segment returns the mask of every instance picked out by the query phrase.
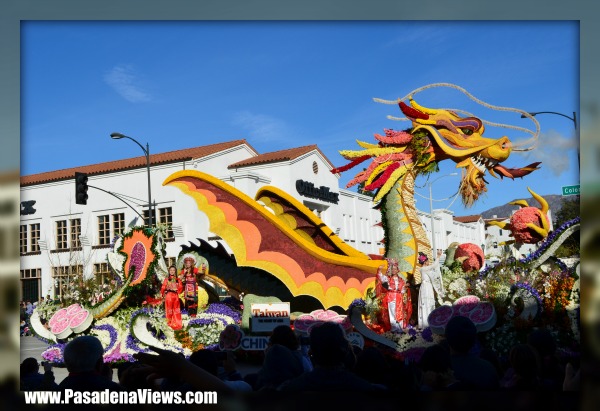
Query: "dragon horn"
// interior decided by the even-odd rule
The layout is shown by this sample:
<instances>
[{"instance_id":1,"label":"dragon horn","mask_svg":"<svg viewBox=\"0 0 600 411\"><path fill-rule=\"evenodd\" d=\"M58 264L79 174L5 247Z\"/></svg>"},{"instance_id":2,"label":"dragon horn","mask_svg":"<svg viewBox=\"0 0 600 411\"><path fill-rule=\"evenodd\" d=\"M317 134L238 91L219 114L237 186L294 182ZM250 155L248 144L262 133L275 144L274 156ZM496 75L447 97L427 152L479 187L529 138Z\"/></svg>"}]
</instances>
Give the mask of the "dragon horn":
<instances>
[{"instance_id":1,"label":"dragon horn","mask_svg":"<svg viewBox=\"0 0 600 411\"><path fill-rule=\"evenodd\" d=\"M422 112L409 106L403 102L401 100L398 104L403 114L409 118L412 118L425 120L429 119L429 115Z\"/></svg>"},{"instance_id":2,"label":"dragon horn","mask_svg":"<svg viewBox=\"0 0 600 411\"><path fill-rule=\"evenodd\" d=\"M528 186L528 191L530 192L534 199L538 201L538 202L541 206L541 212L546 215L549 209L549 205L547 201L541 196L534 192Z\"/></svg>"},{"instance_id":3,"label":"dragon horn","mask_svg":"<svg viewBox=\"0 0 600 411\"><path fill-rule=\"evenodd\" d=\"M423 113L430 115L434 115L438 113L438 110L432 109L427 108L422 106L417 103L416 102L411 96L409 99L411 106L415 109Z\"/></svg>"}]
</instances>

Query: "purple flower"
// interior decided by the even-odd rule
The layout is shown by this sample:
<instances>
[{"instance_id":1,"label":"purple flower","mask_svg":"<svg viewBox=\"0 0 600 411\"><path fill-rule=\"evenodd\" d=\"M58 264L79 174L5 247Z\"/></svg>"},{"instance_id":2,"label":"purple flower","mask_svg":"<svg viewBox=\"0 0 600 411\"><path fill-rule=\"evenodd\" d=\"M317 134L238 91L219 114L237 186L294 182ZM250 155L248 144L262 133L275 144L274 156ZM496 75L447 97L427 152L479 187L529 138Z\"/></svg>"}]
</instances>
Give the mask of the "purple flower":
<instances>
[{"instance_id":1,"label":"purple flower","mask_svg":"<svg viewBox=\"0 0 600 411\"><path fill-rule=\"evenodd\" d=\"M108 346L104 349L104 353L106 353L110 351L113 347L116 342L118 337L118 333L114 326L113 326L109 324L105 324L103 325L95 326L93 329L108 331L110 336L110 341Z\"/></svg>"},{"instance_id":2,"label":"purple flower","mask_svg":"<svg viewBox=\"0 0 600 411\"><path fill-rule=\"evenodd\" d=\"M532 295L535 297L538 303L539 310L543 310L543 306L541 297L536 289L534 288L530 285L526 283L523 283L520 282L516 283L511 286L511 290L515 290L517 288L521 288L526 290Z\"/></svg>"},{"instance_id":3,"label":"purple flower","mask_svg":"<svg viewBox=\"0 0 600 411\"><path fill-rule=\"evenodd\" d=\"M209 305L205 311L206 314L220 314L228 316L233 319L235 323L239 323L241 320L241 313L233 309L229 306L221 303L214 303Z\"/></svg>"},{"instance_id":4,"label":"purple flower","mask_svg":"<svg viewBox=\"0 0 600 411\"><path fill-rule=\"evenodd\" d=\"M366 301L360 298L358 298L353 300L349 307L349 311L352 311L352 308L357 307L362 308L366 307Z\"/></svg>"},{"instance_id":5,"label":"purple flower","mask_svg":"<svg viewBox=\"0 0 600 411\"><path fill-rule=\"evenodd\" d=\"M141 352L145 353L151 351L147 348L143 348L137 345L136 338L131 334L127 336L126 341L126 348L136 352Z\"/></svg>"},{"instance_id":6,"label":"purple flower","mask_svg":"<svg viewBox=\"0 0 600 411\"><path fill-rule=\"evenodd\" d=\"M429 342L433 342L433 335L432 331L430 327L426 327L422 332L422 338Z\"/></svg>"}]
</instances>

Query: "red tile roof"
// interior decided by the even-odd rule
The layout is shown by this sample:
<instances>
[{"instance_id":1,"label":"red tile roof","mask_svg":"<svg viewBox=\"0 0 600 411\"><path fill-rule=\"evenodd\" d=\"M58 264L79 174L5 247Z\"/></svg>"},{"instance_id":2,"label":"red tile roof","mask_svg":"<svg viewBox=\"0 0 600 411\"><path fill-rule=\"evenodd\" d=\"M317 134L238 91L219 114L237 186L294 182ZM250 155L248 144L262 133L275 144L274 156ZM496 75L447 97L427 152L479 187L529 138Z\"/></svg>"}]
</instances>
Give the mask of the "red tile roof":
<instances>
[{"instance_id":1,"label":"red tile roof","mask_svg":"<svg viewBox=\"0 0 600 411\"><path fill-rule=\"evenodd\" d=\"M333 164L329 160L320 150L316 145L308 145L310 146L305 146L287 149L263 154L243 160L228 166L229 169L238 168L261 164L274 163L293 160L303 155L315 150L319 152L330 166L334 168Z\"/></svg>"},{"instance_id":2,"label":"red tile roof","mask_svg":"<svg viewBox=\"0 0 600 411\"><path fill-rule=\"evenodd\" d=\"M463 223L470 223L479 221L480 217L481 219L483 217L480 215L470 215L468 216L460 216L462 217L455 216L453 219L456 221Z\"/></svg>"},{"instance_id":3,"label":"red tile roof","mask_svg":"<svg viewBox=\"0 0 600 411\"><path fill-rule=\"evenodd\" d=\"M73 178L76 171L92 175L102 174L110 172L146 167L146 156L125 159L60 170L24 176L20 178L21 186L26 186ZM256 152L247 142L245 139L226 142L192 148L178 150L150 155L150 161L151 165L165 164L180 161L196 159L204 157L227 149L245 144L251 149Z\"/></svg>"}]
</instances>

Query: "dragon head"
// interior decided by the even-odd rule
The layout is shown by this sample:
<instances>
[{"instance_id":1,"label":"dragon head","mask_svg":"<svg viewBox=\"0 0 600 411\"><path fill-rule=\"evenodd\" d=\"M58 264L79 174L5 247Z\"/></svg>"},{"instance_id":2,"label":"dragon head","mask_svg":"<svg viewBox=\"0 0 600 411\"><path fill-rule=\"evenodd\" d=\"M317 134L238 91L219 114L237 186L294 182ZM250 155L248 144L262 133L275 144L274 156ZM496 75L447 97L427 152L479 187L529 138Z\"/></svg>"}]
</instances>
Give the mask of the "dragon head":
<instances>
[{"instance_id":1,"label":"dragon head","mask_svg":"<svg viewBox=\"0 0 600 411\"><path fill-rule=\"evenodd\" d=\"M394 183L409 171L416 173L427 173L438 170L437 163L449 159L455 162L458 168L463 168L460 190L463 203L468 207L472 205L487 188L484 176L487 170L493 177L510 178L522 177L537 169L540 163L536 162L522 168L507 168L501 165L510 155L514 148L509 138L505 136L497 139L483 137L485 128L482 120L475 117L461 117L454 111L443 109L431 109L420 106L410 96L408 105L402 101L398 103L402 112L413 124L413 128L403 131L385 130L385 135L374 134L378 144L357 141L364 150L345 150L339 152L343 157L352 161L347 165L331 170L335 173L345 171L367 160L372 159L371 163L364 171L360 172L347 184L347 188L357 184L364 184L364 191L378 190L373 201L378 202L390 191Z\"/></svg>"},{"instance_id":2,"label":"dragon head","mask_svg":"<svg viewBox=\"0 0 600 411\"><path fill-rule=\"evenodd\" d=\"M449 159L455 162L458 168L463 168L460 192L465 206L471 206L487 188L484 176L487 170L495 178L507 177L512 179L524 176L539 168L539 162L533 163L521 168L506 168L500 164L510 156L513 147L509 138L505 136L498 139L487 138L483 137L485 129L483 122L475 117L462 117L453 111L441 109L431 109L420 106L410 97L410 106L401 101L399 105L402 112L413 124L412 135L421 130L427 130L429 137L428 155L426 163L438 162ZM427 164L417 164L422 167Z\"/></svg>"}]
</instances>

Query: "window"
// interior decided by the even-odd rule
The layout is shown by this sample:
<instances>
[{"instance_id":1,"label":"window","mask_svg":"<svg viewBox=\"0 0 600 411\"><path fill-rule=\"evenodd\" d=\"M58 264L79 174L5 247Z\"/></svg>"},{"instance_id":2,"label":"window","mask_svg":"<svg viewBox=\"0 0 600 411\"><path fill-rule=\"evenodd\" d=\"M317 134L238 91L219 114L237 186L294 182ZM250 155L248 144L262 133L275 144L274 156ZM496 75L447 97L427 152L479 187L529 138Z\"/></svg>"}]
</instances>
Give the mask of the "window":
<instances>
[{"instance_id":1,"label":"window","mask_svg":"<svg viewBox=\"0 0 600 411\"><path fill-rule=\"evenodd\" d=\"M22 254L27 253L28 249L27 234L27 225L21 225L20 228L20 253Z\"/></svg>"},{"instance_id":2,"label":"window","mask_svg":"<svg viewBox=\"0 0 600 411\"><path fill-rule=\"evenodd\" d=\"M177 258L175 257L166 257L165 262L166 262L167 268L171 266L177 266Z\"/></svg>"},{"instance_id":3,"label":"window","mask_svg":"<svg viewBox=\"0 0 600 411\"><path fill-rule=\"evenodd\" d=\"M67 220L61 220L56 222L56 249L61 250L67 250Z\"/></svg>"},{"instance_id":4,"label":"window","mask_svg":"<svg viewBox=\"0 0 600 411\"><path fill-rule=\"evenodd\" d=\"M167 233L166 238L170 239L174 238L174 236L172 228L172 207L167 207L163 208L159 208L159 223L167 225Z\"/></svg>"},{"instance_id":5,"label":"window","mask_svg":"<svg viewBox=\"0 0 600 411\"><path fill-rule=\"evenodd\" d=\"M110 222L109 215L98 216L98 245L109 245L111 240L110 233Z\"/></svg>"},{"instance_id":6,"label":"window","mask_svg":"<svg viewBox=\"0 0 600 411\"><path fill-rule=\"evenodd\" d=\"M503 234L503 230L501 229L499 229L499 236L502 236Z\"/></svg>"},{"instance_id":7,"label":"window","mask_svg":"<svg viewBox=\"0 0 600 411\"><path fill-rule=\"evenodd\" d=\"M77 265L75 266L60 266L52 268L52 273L54 280L54 295L62 298L63 294L65 294L69 285L72 281L76 281L82 277L83 271L83 265Z\"/></svg>"},{"instance_id":8,"label":"window","mask_svg":"<svg viewBox=\"0 0 600 411\"><path fill-rule=\"evenodd\" d=\"M99 284L108 284L108 283L112 277L112 274L110 268L109 269L108 263L97 263L99 264L94 264L94 274L97 279Z\"/></svg>"},{"instance_id":9,"label":"window","mask_svg":"<svg viewBox=\"0 0 600 411\"><path fill-rule=\"evenodd\" d=\"M33 302L39 300L40 294L41 268L36 268L34 269L28 269L20 270L21 292L21 299L24 301L29 301Z\"/></svg>"},{"instance_id":10,"label":"window","mask_svg":"<svg viewBox=\"0 0 600 411\"><path fill-rule=\"evenodd\" d=\"M124 213L118 213L112 215L113 221L113 237L115 237L123 232L125 227L125 220Z\"/></svg>"},{"instance_id":11,"label":"window","mask_svg":"<svg viewBox=\"0 0 600 411\"><path fill-rule=\"evenodd\" d=\"M40 250L39 240L40 240L40 223L30 224L30 251L33 252L39 252Z\"/></svg>"},{"instance_id":12,"label":"window","mask_svg":"<svg viewBox=\"0 0 600 411\"><path fill-rule=\"evenodd\" d=\"M158 223L163 224L167 226L167 230L166 237L168 239L174 239L174 234L172 228L172 222L173 218L172 211L172 207L165 207L163 208L159 208L156 212L154 223ZM143 214L144 216L144 222L147 227L149 220L148 222L149 215L148 210L144 210Z\"/></svg>"},{"instance_id":13,"label":"window","mask_svg":"<svg viewBox=\"0 0 600 411\"><path fill-rule=\"evenodd\" d=\"M81 243L80 239L81 231L81 219L77 218L79 219L71 219L70 222L71 245L71 248L81 248Z\"/></svg>"}]
</instances>

